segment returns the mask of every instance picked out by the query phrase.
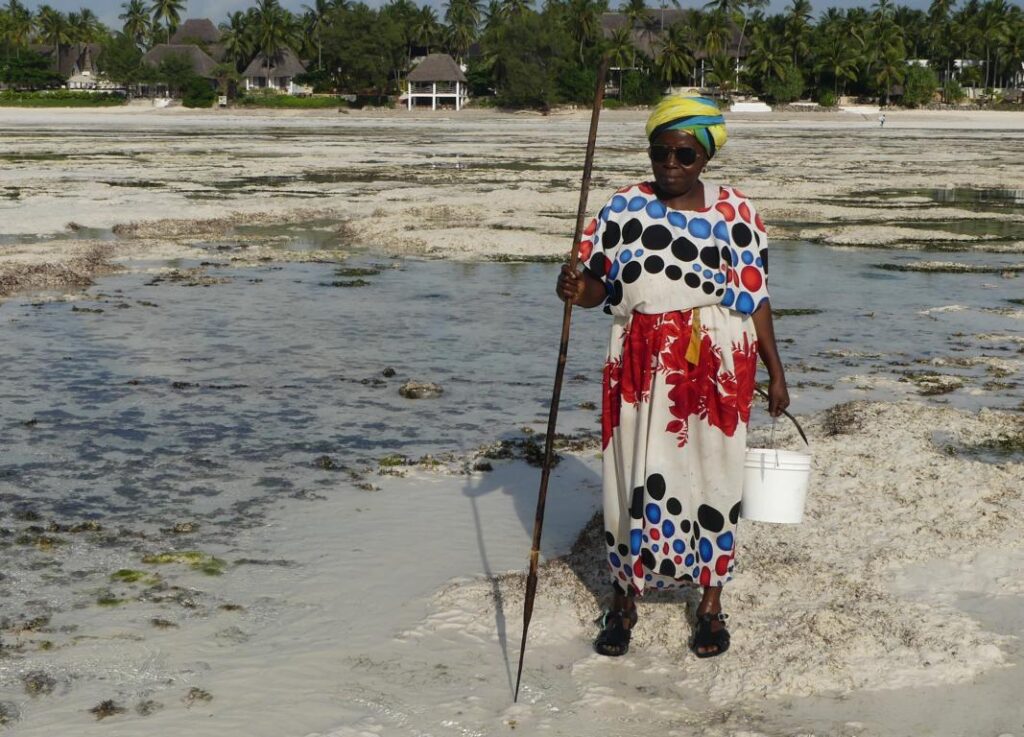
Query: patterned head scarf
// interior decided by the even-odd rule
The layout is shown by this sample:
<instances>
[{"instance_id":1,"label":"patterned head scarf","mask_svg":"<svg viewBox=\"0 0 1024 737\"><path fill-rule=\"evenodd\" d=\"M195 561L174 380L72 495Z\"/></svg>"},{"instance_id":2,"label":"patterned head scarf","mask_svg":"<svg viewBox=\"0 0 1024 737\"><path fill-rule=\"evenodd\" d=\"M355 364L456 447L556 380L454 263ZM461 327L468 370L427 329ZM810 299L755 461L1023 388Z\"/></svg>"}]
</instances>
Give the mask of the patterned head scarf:
<instances>
[{"instance_id":1,"label":"patterned head scarf","mask_svg":"<svg viewBox=\"0 0 1024 737\"><path fill-rule=\"evenodd\" d=\"M647 121L646 130L648 140L652 142L659 135L668 130L681 130L689 132L695 137L705 150L709 160L727 142L727 136L724 118L713 100L702 97L667 96L655 108Z\"/></svg>"}]
</instances>

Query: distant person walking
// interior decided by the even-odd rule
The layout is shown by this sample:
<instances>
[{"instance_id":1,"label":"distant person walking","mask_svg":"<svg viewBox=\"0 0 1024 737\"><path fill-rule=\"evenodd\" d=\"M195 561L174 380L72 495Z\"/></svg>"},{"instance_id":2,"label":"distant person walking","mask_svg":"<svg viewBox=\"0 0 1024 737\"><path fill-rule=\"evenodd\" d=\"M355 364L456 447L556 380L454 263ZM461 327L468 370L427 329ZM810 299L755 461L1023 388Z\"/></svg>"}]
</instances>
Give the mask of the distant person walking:
<instances>
[{"instance_id":1,"label":"distant person walking","mask_svg":"<svg viewBox=\"0 0 1024 737\"><path fill-rule=\"evenodd\" d=\"M602 448L606 561L615 592L594 646L601 655L625 655L637 617L634 597L649 591L698 585L703 588L691 648L702 659L726 652L730 641L720 600L723 586L732 579L748 426L759 354L769 373L769 413L776 417L790 404L783 369L775 343L767 285L767 233L750 199L734 187L700 181L705 166L727 140L725 121L712 100L698 97L667 97L653 110L646 127L653 180L620 188L585 229L579 252L584 268L579 273L563 265L556 294L585 308L602 305L613 321L603 375Z\"/></svg>"},{"instance_id":2,"label":"distant person walking","mask_svg":"<svg viewBox=\"0 0 1024 737\"><path fill-rule=\"evenodd\" d=\"M879 120L880 128L884 128L885 123L886 121L886 117L884 113L882 113L879 118Z\"/></svg>"}]
</instances>

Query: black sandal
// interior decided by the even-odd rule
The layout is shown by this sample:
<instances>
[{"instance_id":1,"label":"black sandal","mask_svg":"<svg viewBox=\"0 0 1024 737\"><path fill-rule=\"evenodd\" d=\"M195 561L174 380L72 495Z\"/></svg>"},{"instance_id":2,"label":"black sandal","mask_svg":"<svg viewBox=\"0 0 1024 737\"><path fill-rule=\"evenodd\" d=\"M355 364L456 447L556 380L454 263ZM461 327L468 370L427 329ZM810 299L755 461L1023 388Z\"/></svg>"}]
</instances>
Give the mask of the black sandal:
<instances>
[{"instance_id":1,"label":"black sandal","mask_svg":"<svg viewBox=\"0 0 1024 737\"><path fill-rule=\"evenodd\" d=\"M727 629L723 626L720 630L714 631L711 626L716 621L724 623L729 616L723 613L714 614L709 612L697 615L696 627L691 648L695 655L699 658L715 657L724 653L729 649L730 641L730 635ZM712 647L716 650L703 652L699 649Z\"/></svg>"},{"instance_id":2,"label":"black sandal","mask_svg":"<svg viewBox=\"0 0 1024 737\"><path fill-rule=\"evenodd\" d=\"M600 654L611 657L616 657L624 655L628 652L631 635L631 628L636 625L638 617L635 609L630 612L621 609L606 611L600 621L602 628L594 643L595 651Z\"/></svg>"}]
</instances>

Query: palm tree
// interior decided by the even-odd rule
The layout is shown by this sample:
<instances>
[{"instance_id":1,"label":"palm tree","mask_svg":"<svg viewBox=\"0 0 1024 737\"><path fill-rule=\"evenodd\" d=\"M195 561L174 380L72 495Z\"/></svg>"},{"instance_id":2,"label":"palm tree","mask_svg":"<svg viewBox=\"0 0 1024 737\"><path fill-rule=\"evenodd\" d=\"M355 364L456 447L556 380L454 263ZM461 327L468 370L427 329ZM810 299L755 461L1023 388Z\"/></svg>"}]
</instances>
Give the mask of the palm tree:
<instances>
[{"instance_id":1,"label":"palm tree","mask_svg":"<svg viewBox=\"0 0 1024 737\"><path fill-rule=\"evenodd\" d=\"M48 5L43 5L38 8L36 21L40 40L54 48L54 53L53 57L55 68L59 65L59 59L62 49L71 43L71 34L65 15Z\"/></svg>"},{"instance_id":2,"label":"palm tree","mask_svg":"<svg viewBox=\"0 0 1024 737\"><path fill-rule=\"evenodd\" d=\"M20 49L27 46L33 34L34 22L32 14L26 7L17 0L9 0L6 11L6 18L4 40L15 49L16 57L20 57Z\"/></svg>"},{"instance_id":3,"label":"palm tree","mask_svg":"<svg viewBox=\"0 0 1024 737\"><path fill-rule=\"evenodd\" d=\"M481 19L481 9L477 0L449 0L445 13L445 20L448 25L446 31L447 41L449 48L460 63L476 39L477 32Z\"/></svg>"},{"instance_id":4,"label":"palm tree","mask_svg":"<svg viewBox=\"0 0 1024 737\"><path fill-rule=\"evenodd\" d=\"M623 70L631 66L635 57L636 51L631 30L628 26L623 26L614 30L608 40L606 49L611 67L619 69L619 98L622 98L622 88Z\"/></svg>"},{"instance_id":5,"label":"palm tree","mask_svg":"<svg viewBox=\"0 0 1024 737\"><path fill-rule=\"evenodd\" d=\"M417 45L425 47L429 53L430 49L438 40L441 28L436 11L432 7L424 5L416 15L410 33Z\"/></svg>"},{"instance_id":6,"label":"palm tree","mask_svg":"<svg viewBox=\"0 0 1024 737\"><path fill-rule=\"evenodd\" d=\"M334 6L332 0L314 0L313 6L306 5L302 6L306 10L305 21L305 31L315 42L317 50L318 70L322 70L322 34L327 22L327 16Z\"/></svg>"},{"instance_id":7,"label":"palm tree","mask_svg":"<svg viewBox=\"0 0 1024 737\"><path fill-rule=\"evenodd\" d=\"M150 9L154 26L158 27L161 20L165 21L166 27L166 42L169 43L171 34L176 30L180 22L180 14L185 8L185 4L184 0L153 0Z\"/></svg>"},{"instance_id":8,"label":"palm tree","mask_svg":"<svg viewBox=\"0 0 1024 737\"><path fill-rule=\"evenodd\" d=\"M692 73L694 65L694 59L688 48L685 27L681 24L673 24L661 38L656 51L655 65L659 78L671 86L675 80L686 77Z\"/></svg>"},{"instance_id":9,"label":"palm tree","mask_svg":"<svg viewBox=\"0 0 1024 737\"><path fill-rule=\"evenodd\" d=\"M143 0L130 0L120 6L125 11L117 17L124 22L122 30L125 35L130 38L139 46L143 45L150 32L150 23L149 12Z\"/></svg>"},{"instance_id":10,"label":"palm tree","mask_svg":"<svg viewBox=\"0 0 1024 737\"><path fill-rule=\"evenodd\" d=\"M876 60L875 67L874 81L878 84L880 90L884 90L885 106L889 105L891 90L892 86L903 81L906 69L905 56L902 47L902 43L887 47L883 56Z\"/></svg>"},{"instance_id":11,"label":"palm tree","mask_svg":"<svg viewBox=\"0 0 1024 737\"><path fill-rule=\"evenodd\" d=\"M237 71L242 72L253 56L252 34L250 24L250 17L242 11L236 11L229 14L227 23L220 23L219 29L221 34L220 44L224 47L225 59L233 63Z\"/></svg>"},{"instance_id":12,"label":"palm tree","mask_svg":"<svg viewBox=\"0 0 1024 737\"><path fill-rule=\"evenodd\" d=\"M500 4L504 18L513 18L521 16L527 11L531 9L532 0L500 0Z\"/></svg>"},{"instance_id":13,"label":"palm tree","mask_svg":"<svg viewBox=\"0 0 1024 737\"><path fill-rule=\"evenodd\" d=\"M751 52L747 60L747 66L748 72L759 80L762 87L768 82L774 80L784 80L789 63L789 52L778 35L765 28L755 32L752 37Z\"/></svg>"},{"instance_id":14,"label":"palm tree","mask_svg":"<svg viewBox=\"0 0 1024 737\"><path fill-rule=\"evenodd\" d=\"M977 20L977 30L985 50L985 88L993 86L995 80L994 75L990 75L991 60L993 49L1005 43L1009 34L1007 19L1009 8L1004 0L987 0L982 7Z\"/></svg>"},{"instance_id":15,"label":"palm tree","mask_svg":"<svg viewBox=\"0 0 1024 737\"><path fill-rule=\"evenodd\" d=\"M268 88L272 79L271 69L283 60L285 51L292 45L297 45L298 27L291 13L280 6L277 0L258 0L252 15L252 37L254 49L263 57Z\"/></svg>"},{"instance_id":16,"label":"palm tree","mask_svg":"<svg viewBox=\"0 0 1024 737\"><path fill-rule=\"evenodd\" d=\"M594 44L598 41L601 30L600 21L600 7L597 0L568 0L566 10L566 19L568 33L578 45L580 63L584 63L584 50L585 46Z\"/></svg>"},{"instance_id":17,"label":"palm tree","mask_svg":"<svg viewBox=\"0 0 1024 737\"><path fill-rule=\"evenodd\" d=\"M833 77L833 93L839 98L841 82L856 80L860 58L859 43L855 38L843 32L838 28L826 34L816 52L817 66L817 71L826 72Z\"/></svg>"},{"instance_id":18,"label":"palm tree","mask_svg":"<svg viewBox=\"0 0 1024 737\"><path fill-rule=\"evenodd\" d=\"M809 54L809 45L808 40L810 29L810 22L812 7L809 0L793 0L787 9L784 32L784 36L792 55L792 62L795 67L799 67L801 62ZM883 3L887 0L879 0Z\"/></svg>"}]
</instances>

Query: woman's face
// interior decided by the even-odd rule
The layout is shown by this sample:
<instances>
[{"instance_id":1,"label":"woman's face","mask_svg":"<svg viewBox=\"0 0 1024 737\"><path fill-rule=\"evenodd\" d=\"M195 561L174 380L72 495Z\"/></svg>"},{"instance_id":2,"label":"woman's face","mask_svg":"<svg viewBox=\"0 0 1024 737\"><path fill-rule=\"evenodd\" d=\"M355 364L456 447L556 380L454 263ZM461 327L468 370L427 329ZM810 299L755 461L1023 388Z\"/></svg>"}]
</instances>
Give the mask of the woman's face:
<instances>
[{"instance_id":1,"label":"woman's face","mask_svg":"<svg viewBox=\"0 0 1024 737\"><path fill-rule=\"evenodd\" d=\"M653 175L662 195L670 198L687 194L697 182L708 160L705 151L692 134L686 131L671 130L661 133L652 143L652 150L656 153L659 147L669 147L677 150L662 161L657 161L652 152L651 161ZM680 149L693 149L695 158L691 164L682 164L680 159L686 159L688 154Z\"/></svg>"}]
</instances>

